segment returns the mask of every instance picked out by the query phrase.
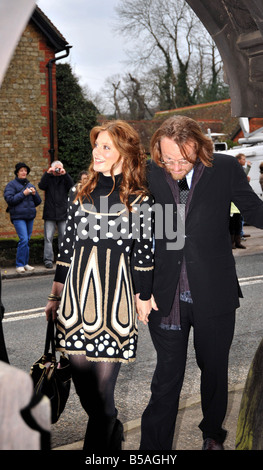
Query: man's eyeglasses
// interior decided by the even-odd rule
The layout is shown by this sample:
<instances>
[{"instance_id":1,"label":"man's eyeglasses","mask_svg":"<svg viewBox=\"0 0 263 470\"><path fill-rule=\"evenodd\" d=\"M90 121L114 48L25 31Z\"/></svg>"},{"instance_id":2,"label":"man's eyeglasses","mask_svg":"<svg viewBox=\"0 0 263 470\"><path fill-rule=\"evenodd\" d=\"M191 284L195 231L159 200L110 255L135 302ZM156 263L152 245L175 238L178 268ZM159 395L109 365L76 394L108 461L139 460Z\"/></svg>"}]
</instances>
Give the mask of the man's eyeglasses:
<instances>
[{"instance_id":1,"label":"man's eyeglasses","mask_svg":"<svg viewBox=\"0 0 263 470\"><path fill-rule=\"evenodd\" d=\"M188 160L184 159L178 160L169 159L167 160L161 160L161 163L166 166L168 167L170 166L174 166L176 164L183 167L183 166L187 166L190 162Z\"/></svg>"}]
</instances>

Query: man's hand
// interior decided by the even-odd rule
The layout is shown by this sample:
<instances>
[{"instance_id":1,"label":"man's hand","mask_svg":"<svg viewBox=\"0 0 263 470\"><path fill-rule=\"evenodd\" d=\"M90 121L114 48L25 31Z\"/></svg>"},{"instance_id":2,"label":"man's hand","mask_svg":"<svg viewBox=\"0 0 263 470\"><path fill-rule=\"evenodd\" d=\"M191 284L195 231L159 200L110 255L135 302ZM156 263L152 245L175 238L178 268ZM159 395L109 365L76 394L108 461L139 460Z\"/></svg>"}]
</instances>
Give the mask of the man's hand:
<instances>
[{"instance_id":1,"label":"man's hand","mask_svg":"<svg viewBox=\"0 0 263 470\"><path fill-rule=\"evenodd\" d=\"M139 298L140 294L136 294L135 297L135 301L136 309L138 317L138 320L143 322L143 324L147 324L149 320L149 318L148 318L152 309L152 303L151 299L144 301Z\"/></svg>"}]
</instances>

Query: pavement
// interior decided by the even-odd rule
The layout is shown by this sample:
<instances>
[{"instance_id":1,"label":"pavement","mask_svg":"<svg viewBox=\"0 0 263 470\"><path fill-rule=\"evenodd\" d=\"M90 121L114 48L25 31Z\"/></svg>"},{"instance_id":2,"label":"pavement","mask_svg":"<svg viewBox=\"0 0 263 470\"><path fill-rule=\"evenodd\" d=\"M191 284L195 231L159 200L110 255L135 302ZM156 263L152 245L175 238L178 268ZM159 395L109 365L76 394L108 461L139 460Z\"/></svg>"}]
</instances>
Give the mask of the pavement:
<instances>
[{"instance_id":1,"label":"pavement","mask_svg":"<svg viewBox=\"0 0 263 470\"><path fill-rule=\"evenodd\" d=\"M201 450L202 443L201 440L201 433L197 427L202 418L200 399L200 394L195 394L189 398L180 400L179 409L173 446L173 450ZM228 409L224 425L228 432L226 440L224 444L225 450L235 450L235 445L237 424L242 396L245 383L233 385L229 390ZM251 255L256 255L263 252L263 231L246 225L244 229L245 234L250 235L246 240L241 242L247 249L234 249L233 253L235 257ZM124 422L124 434L125 440L123 444L123 450L138 450L140 441L140 416L139 418L130 421ZM15 267L1 267L2 278L6 279L52 274L56 269L47 269L42 265L36 265L34 271L23 274L16 273ZM65 451L82 450L83 441L79 441L58 447L52 450L61 450Z\"/></svg>"},{"instance_id":2,"label":"pavement","mask_svg":"<svg viewBox=\"0 0 263 470\"><path fill-rule=\"evenodd\" d=\"M201 433L198 427L198 423L202 420L202 416L200 400L200 396L197 395L180 402L176 425L175 434L172 450L188 451L193 450L201 450L202 442ZM239 412L242 396L244 384L238 384L229 391L229 397L228 410L224 426L228 433L224 446L225 450L235 450L236 431ZM141 421L139 417L138 419L124 423L124 436L125 440L122 446L123 451L139 450L140 441L140 425ZM56 448L54 450L70 451L77 450L82 450L83 444L83 440Z\"/></svg>"}]
</instances>

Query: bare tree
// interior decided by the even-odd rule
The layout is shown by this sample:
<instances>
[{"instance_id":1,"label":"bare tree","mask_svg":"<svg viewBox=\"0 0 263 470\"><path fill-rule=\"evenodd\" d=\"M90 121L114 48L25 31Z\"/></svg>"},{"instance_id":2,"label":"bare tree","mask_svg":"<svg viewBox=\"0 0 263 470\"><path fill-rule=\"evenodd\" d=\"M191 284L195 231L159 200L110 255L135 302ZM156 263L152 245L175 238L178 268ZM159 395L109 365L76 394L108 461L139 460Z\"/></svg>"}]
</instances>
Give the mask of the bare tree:
<instances>
[{"instance_id":1,"label":"bare tree","mask_svg":"<svg viewBox=\"0 0 263 470\"><path fill-rule=\"evenodd\" d=\"M108 99L111 109L108 113L118 118L137 119L144 119L151 118L156 110L167 110L210 100L220 99L226 91L222 78L222 61L214 43L207 32L185 0L120 0L116 10L118 18L115 30L129 38L129 43L134 40L132 49L126 52L129 58L129 67L127 73L123 76L118 75L108 78L103 92Z\"/></svg>"},{"instance_id":2,"label":"bare tree","mask_svg":"<svg viewBox=\"0 0 263 470\"><path fill-rule=\"evenodd\" d=\"M223 67L223 63L215 44L211 37L207 35L202 42L197 43L195 47L195 59L192 61L188 76L191 90L195 101L199 103L204 102L213 101L229 97L229 87L224 82Z\"/></svg>"},{"instance_id":3,"label":"bare tree","mask_svg":"<svg viewBox=\"0 0 263 470\"><path fill-rule=\"evenodd\" d=\"M117 98L117 93L119 89L120 85L121 82L119 80L118 83L112 82L113 92L113 99L115 108L115 112L116 118L122 119L122 115L120 109L119 102Z\"/></svg>"},{"instance_id":4,"label":"bare tree","mask_svg":"<svg viewBox=\"0 0 263 470\"><path fill-rule=\"evenodd\" d=\"M147 104L145 99L145 95L143 89L143 83L137 78L129 73L126 78L126 89L121 90L124 96L125 96L129 104L130 110L130 119L142 120L148 117L152 117L154 113L150 109Z\"/></svg>"},{"instance_id":5,"label":"bare tree","mask_svg":"<svg viewBox=\"0 0 263 470\"><path fill-rule=\"evenodd\" d=\"M105 114L110 115L117 119L121 119L125 116L121 106L121 94L120 90L121 82L121 78L119 74L108 77L105 81L104 87L102 89L101 93L104 97L104 101L107 101L107 105L102 106L100 109L101 113Z\"/></svg>"},{"instance_id":6,"label":"bare tree","mask_svg":"<svg viewBox=\"0 0 263 470\"><path fill-rule=\"evenodd\" d=\"M191 96L187 82L187 74L192 52L192 39L194 35L198 33L197 27L200 23L196 16L184 0L134 0L121 0L116 8L119 19L117 26L119 33L140 40L141 45L137 43L135 48L136 52L136 59L132 53L131 55L134 65L147 66L151 63L156 65L156 60L161 59L165 65L165 69L160 84L161 100L163 109L170 109L177 106L187 105L191 103Z\"/></svg>"}]
</instances>

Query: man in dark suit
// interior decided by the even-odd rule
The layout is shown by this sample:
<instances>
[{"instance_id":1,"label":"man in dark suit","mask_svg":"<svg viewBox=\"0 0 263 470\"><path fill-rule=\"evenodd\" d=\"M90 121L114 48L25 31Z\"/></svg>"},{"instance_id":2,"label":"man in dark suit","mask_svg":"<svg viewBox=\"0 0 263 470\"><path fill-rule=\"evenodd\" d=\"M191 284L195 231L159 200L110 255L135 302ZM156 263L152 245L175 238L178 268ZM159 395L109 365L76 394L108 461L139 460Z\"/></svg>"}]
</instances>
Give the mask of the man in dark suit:
<instances>
[{"instance_id":1,"label":"man in dark suit","mask_svg":"<svg viewBox=\"0 0 263 470\"><path fill-rule=\"evenodd\" d=\"M155 263L153 294L156 303L149 317L150 334L157 353L157 363L151 386L152 395L142 417L141 450L170 450L172 446L179 399L184 377L189 332L192 326L197 364L201 371L201 401L203 417L199 427L203 433L203 450L222 450L226 432L222 426L227 407L228 385L228 356L234 332L235 312L242 294L238 283L229 230L230 205L233 201L249 224L263 229L263 203L252 190L242 169L235 158L221 154L213 154L213 142L204 135L196 122L184 116L178 116L167 119L153 136L151 143L152 161L149 166L149 187L155 199L156 218ZM171 217L173 213L173 239L169 228ZM180 215L178 210L185 207L185 215ZM139 318L145 322L148 318Z\"/></svg>"}]
</instances>

